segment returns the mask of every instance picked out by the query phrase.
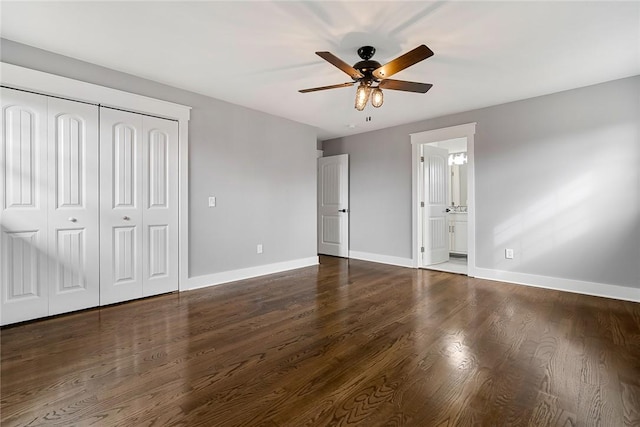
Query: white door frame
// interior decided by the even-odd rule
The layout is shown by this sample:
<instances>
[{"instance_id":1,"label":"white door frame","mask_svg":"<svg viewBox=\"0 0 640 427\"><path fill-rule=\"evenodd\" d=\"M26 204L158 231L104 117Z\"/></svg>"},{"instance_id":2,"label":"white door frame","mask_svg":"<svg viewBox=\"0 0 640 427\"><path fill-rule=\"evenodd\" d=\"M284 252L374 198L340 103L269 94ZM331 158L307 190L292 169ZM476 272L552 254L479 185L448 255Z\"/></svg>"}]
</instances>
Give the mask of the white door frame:
<instances>
[{"instance_id":1,"label":"white door frame","mask_svg":"<svg viewBox=\"0 0 640 427\"><path fill-rule=\"evenodd\" d=\"M45 95L53 96L159 117L178 121L179 129L179 269L179 290L190 290L188 266L188 127L191 107L148 97L35 70L6 63L0 62L0 83L8 87L35 92Z\"/></svg>"},{"instance_id":2,"label":"white door frame","mask_svg":"<svg viewBox=\"0 0 640 427\"><path fill-rule=\"evenodd\" d=\"M420 249L423 245L422 238L422 211L419 206L421 187L421 174L420 151L421 145L450 139L466 137L467 141L468 172L467 176L468 184L468 267L467 275L474 278L476 274L475 251L475 190L474 157L474 139L476 122L410 134L412 147L412 258L414 269L422 266Z\"/></svg>"}]
</instances>

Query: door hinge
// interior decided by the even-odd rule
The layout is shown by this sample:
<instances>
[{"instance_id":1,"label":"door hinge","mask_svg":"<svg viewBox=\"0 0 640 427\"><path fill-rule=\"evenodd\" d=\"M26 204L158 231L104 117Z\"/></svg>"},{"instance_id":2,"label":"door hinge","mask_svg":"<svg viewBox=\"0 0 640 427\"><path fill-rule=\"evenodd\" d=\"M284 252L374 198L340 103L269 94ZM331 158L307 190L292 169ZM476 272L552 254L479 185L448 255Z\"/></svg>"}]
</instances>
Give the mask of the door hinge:
<instances>
[{"instance_id":1,"label":"door hinge","mask_svg":"<svg viewBox=\"0 0 640 427\"><path fill-rule=\"evenodd\" d=\"M426 248L422 247L420 249L421 253L424 253L424 249Z\"/></svg>"},{"instance_id":2,"label":"door hinge","mask_svg":"<svg viewBox=\"0 0 640 427\"><path fill-rule=\"evenodd\" d=\"M421 156L420 158L420 162L424 162L424 156Z\"/></svg>"},{"instance_id":3,"label":"door hinge","mask_svg":"<svg viewBox=\"0 0 640 427\"><path fill-rule=\"evenodd\" d=\"M424 202L420 202L420 207L424 207L424 205L425 207Z\"/></svg>"}]
</instances>

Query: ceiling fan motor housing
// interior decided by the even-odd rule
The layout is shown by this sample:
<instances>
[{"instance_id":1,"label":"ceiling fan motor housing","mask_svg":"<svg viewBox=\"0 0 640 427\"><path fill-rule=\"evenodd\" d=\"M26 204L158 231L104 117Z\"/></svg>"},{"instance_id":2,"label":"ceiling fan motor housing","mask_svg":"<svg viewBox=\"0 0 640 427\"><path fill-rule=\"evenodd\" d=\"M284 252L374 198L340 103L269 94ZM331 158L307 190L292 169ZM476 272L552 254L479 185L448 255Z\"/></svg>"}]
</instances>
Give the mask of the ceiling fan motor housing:
<instances>
[{"instance_id":1,"label":"ceiling fan motor housing","mask_svg":"<svg viewBox=\"0 0 640 427\"><path fill-rule=\"evenodd\" d=\"M373 76L372 72L382 66L379 62L372 60L365 60L357 62L357 63L352 67L359 71L364 75L364 79L369 80L373 80L378 81L378 79Z\"/></svg>"},{"instance_id":2,"label":"ceiling fan motor housing","mask_svg":"<svg viewBox=\"0 0 640 427\"><path fill-rule=\"evenodd\" d=\"M371 59L376 51L374 47L370 46L363 46L358 49L357 53L362 60L358 62L352 67L354 68L364 75L364 78L357 80L361 80L380 81L372 75L372 72L382 66L380 63Z\"/></svg>"}]
</instances>

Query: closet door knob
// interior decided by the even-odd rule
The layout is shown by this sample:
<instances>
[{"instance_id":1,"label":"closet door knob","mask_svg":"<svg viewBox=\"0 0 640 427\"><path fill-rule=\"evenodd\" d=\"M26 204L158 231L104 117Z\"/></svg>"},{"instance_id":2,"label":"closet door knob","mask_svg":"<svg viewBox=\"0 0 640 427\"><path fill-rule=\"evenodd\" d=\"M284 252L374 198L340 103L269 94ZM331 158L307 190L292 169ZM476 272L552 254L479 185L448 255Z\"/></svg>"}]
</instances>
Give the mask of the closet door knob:
<instances>
[{"instance_id":1,"label":"closet door knob","mask_svg":"<svg viewBox=\"0 0 640 427\"><path fill-rule=\"evenodd\" d=\"M124 215L123 220L127 221L131 219L129 218L131 217L125 216Z\"/></svg>"},{"instance_id":2,"label":"closet door knob","mask_svg":"<svg viewBox=\"0 0 640 427\"><path fill-rule=\"evenodd\" d=\"M77 222L77 218L73 217L69 217L68 219L69 221L74 223Z\"/></svg>"}]
</instances>

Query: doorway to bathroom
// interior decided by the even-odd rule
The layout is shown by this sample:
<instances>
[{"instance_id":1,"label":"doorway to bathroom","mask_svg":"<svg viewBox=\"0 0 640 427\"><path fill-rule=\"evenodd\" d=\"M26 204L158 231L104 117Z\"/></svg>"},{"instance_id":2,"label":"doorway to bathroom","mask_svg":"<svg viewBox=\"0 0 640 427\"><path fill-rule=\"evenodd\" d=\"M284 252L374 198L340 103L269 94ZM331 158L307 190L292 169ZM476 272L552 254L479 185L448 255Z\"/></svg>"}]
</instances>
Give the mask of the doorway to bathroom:
<instances>
[{"instance_id":1,"label":"doorway to bathroom","mask_svg":"<svg viewBox=\"0 0 640 427\"><path fill-rule=\"evenodd\" d=\"M411 134L413 157L413 221L414 267L444 271L473 276L475 261L475 217L474 210L473 137L475 133L475 123Z\"/></svg>"}]
</instances>

